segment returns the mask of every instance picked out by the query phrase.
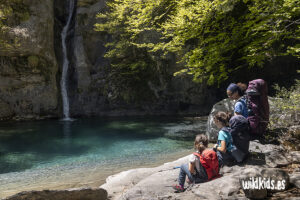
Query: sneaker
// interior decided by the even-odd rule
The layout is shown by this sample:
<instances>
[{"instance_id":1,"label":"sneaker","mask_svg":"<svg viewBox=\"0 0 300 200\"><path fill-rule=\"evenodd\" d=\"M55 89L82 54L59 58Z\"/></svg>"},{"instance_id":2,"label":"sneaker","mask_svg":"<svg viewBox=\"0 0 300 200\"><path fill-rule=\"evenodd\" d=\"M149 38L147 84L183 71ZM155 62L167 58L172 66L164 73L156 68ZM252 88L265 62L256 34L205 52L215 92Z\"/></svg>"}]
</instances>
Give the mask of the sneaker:
<instances>
[{"instance_id":1,"label":"sneaker","mask_svg":"<svg viewBox=\"0 0 300 200\"><path fill-rule=\"evenodd\" d=\"M183 187L179 185L174 185L173 188L174 189L176 193L184 192L185 191L184 187Z\"/></svg>"}]
</instances>

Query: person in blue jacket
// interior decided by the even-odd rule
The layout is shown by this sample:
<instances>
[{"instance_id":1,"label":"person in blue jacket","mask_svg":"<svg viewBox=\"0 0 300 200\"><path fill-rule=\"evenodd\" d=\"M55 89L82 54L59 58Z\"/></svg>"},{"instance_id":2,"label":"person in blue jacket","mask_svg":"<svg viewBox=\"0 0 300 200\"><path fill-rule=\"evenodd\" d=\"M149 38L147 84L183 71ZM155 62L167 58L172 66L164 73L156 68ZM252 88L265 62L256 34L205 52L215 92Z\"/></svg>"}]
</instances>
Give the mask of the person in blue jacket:
<instances>
[{"instance_id":1,"label":"person in blue jacket","mask_svg":"<svg viewBox=\"0 0 300 200\"><path fill-rule=\"evenodd\" d=\"M233 144L233 139L230 133L229 127L229 120L231 117L231 115L227 113L221 111L214 115L214 122L216 125L220 130L218 134L218 139L217 143L214 147L214 148L217 152L218 158L221 165L225 165L230 164L234 162L234 158L231 154L232 150L236 148Z\"/></svg>"},{"instance_id":2,"label":"person in blue jacket","mask_svg":"<svg viewBox=\"0 0 300 200\"><path fill-rule=\"evenodd\" d=\"M245 117L246 119L248 116L248 110L247 103L247 99L244 95L245 92L247 88L247 85L242 83L234 84L236 83L231 83L227 88L227 95L230 99L234 100L238 100L237 101L234 106L234 115L241 115Z\"/></svg>"}]
</instances>

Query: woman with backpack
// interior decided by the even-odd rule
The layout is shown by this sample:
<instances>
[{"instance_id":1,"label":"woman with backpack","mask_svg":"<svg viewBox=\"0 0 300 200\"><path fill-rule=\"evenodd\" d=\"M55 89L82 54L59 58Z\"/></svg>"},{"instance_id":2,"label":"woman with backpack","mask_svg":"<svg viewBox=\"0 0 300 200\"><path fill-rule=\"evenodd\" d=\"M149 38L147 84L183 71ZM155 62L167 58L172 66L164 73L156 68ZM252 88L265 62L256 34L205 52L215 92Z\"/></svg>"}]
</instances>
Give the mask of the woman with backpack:
<instances>
[{"instance_id":1,"label":"woman with backpack","mask_svg":"<svg viewBox=\"0 0 300 200\"><path fill-rule=\"evenodd\" d=\"M234 115L243 115L246 119L248 116L248 112L247 101L245 97L244 98L244 94L247 88L247 85L243 83L239 83L235 84L236 83L231 83L227 88L227 95L230 99L237 100L237 101L234 106Z\"/></svg>"},{"instance_id":2,"label":"woman with backpack","mask_svg":"<svg viewBox=\"0 0 300 200\"><path fill-rule=\"evenodd\" d=\"M184 192L185 188L184 187L186 176L188 177L188 183L200 183L205 182L219 176L219 164L217 155L215 151L211 149L207 149L208 144L208 140L206 136L202 134L198 134L195 139L194 144L195 152L189 156L189 163L181 165L180 170L179 176L178 180L179 184L174 186L175 192Z\"/></svg>"},{"instance_id":3,"label":"woman with backpack","mask_svg":"<svg viewBox=\"0 0 300 200\"><path fill-rule=\"evenodd\" d=\"M228 97L237 101L234 107L234 115L241 115L245 117L249 121L250 131L250 135L251 139L258 139L262 138L267 128L269 121L269 114L268 91L267 83L262 79L256 79L249 82L247 89L246 84L240 83L236 84L232 83L227 87L227 93ZM247 95L243 95L246 91Z\"/></svg>"}]
</instances>

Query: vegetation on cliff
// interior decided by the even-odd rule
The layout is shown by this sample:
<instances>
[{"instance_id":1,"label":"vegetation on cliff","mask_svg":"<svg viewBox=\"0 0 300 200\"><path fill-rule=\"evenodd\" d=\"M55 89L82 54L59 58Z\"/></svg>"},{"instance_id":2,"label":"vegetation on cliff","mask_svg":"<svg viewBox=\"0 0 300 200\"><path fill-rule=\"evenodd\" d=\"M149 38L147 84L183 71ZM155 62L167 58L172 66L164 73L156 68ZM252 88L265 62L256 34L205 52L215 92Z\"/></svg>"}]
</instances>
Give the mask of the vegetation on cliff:
<instances>
[{"instance_id":1,"label":"vegetation on cliff","mask_svg":"<svg viewBox=\"0 0 300 200\"><path fill-rule=\"evenodd\" d=\"M291 150L300 150L300 144L299 146L300 138L300 80L296 80L296 84L288 89L283 87L279 87L277 84L274 86L276 91L277 91L276 98L272 99L273 103L272 107L274 108L270 117L269 131L266 137L267 140L272 140L272 137L279 137L282 144L287 148ZM300 71L297 72L300 73Z\"/></svg>"},{"instance_id":2,"label":"vegetation on cliff","mask_svg":"<svg viewBox=\"0 0 300 200\"><path fill-rule=\"evenodd\" d=\"M118 74L117 79L121 81L123 85L143 83L148 79L155 77L159 67L161 71L168 67L167 63L161 66L160 60L168 62L169 55L176 55L179 68L174 74L190 74L196 82L206 82L211 85L215 84L219 85L231 77L235 77L250 69L262 69L273 60L280 57L293 58L299 61L300 51L300 28L300 6L297 0L275 0L271 1L249 0L156 0L112 0L107 3L108 7L107 12L98 14L98 18L102 18L102 23L95 24L96 30L108 33L112 36L112 42L107 44L108 50L105 56L112 61L113 74ZM142 73L145 78L140 78Z\"/></svg>"},{"instance_id":3,"label":"vegetation on cliff","mask_svg":"<svg viewBox=\"0 0 300 200\"><path fill-rule=\"evenodd\" d=\"M19 24L23 21L25 21L29 19L30 18L29 7L24 5L23 1L21 0L0 0L0 47L1 45L0 50L5 51L5 49L9 49L14 48L14 46L18 44L18 42L19 38L10 36L9 32L11 27Z\"/></svg>"}]
</instances>

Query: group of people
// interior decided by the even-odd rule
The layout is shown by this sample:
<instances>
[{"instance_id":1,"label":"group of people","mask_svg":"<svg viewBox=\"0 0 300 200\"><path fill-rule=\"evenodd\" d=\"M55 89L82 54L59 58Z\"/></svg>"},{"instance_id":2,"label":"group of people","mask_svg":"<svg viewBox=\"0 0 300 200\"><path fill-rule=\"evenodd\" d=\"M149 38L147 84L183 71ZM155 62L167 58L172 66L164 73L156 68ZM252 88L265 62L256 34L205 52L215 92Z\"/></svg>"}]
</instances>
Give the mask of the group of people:
<instances>
[{"instance_id":1,"label":"group of people","mask_svg":"<svg viewBox=\"0 0 300 200\"><path fill-rule=\"evenodd\" d=\"M189 158L189 163L181 166L178 180L179 184L174 186L173 187L177 193L185 191L184 185L186 181L190 184L195 183L201 183L219 177L219 169L225 165L230 165L242 162L247 156L249 152L250 130L248 116L251 115L247 100L247 96L244 94L247 88L247 85L242 83L235 84L231 83L228 87L226 92L228 97L233 100L236 100L233 113L228 113L219 111L213 117L215 125L219 128L218 136L218 140L213 149L208 149L208 138L202 134L197 135L194 142L194 147L196 151Z\"/></svg>"}]
</instances>

